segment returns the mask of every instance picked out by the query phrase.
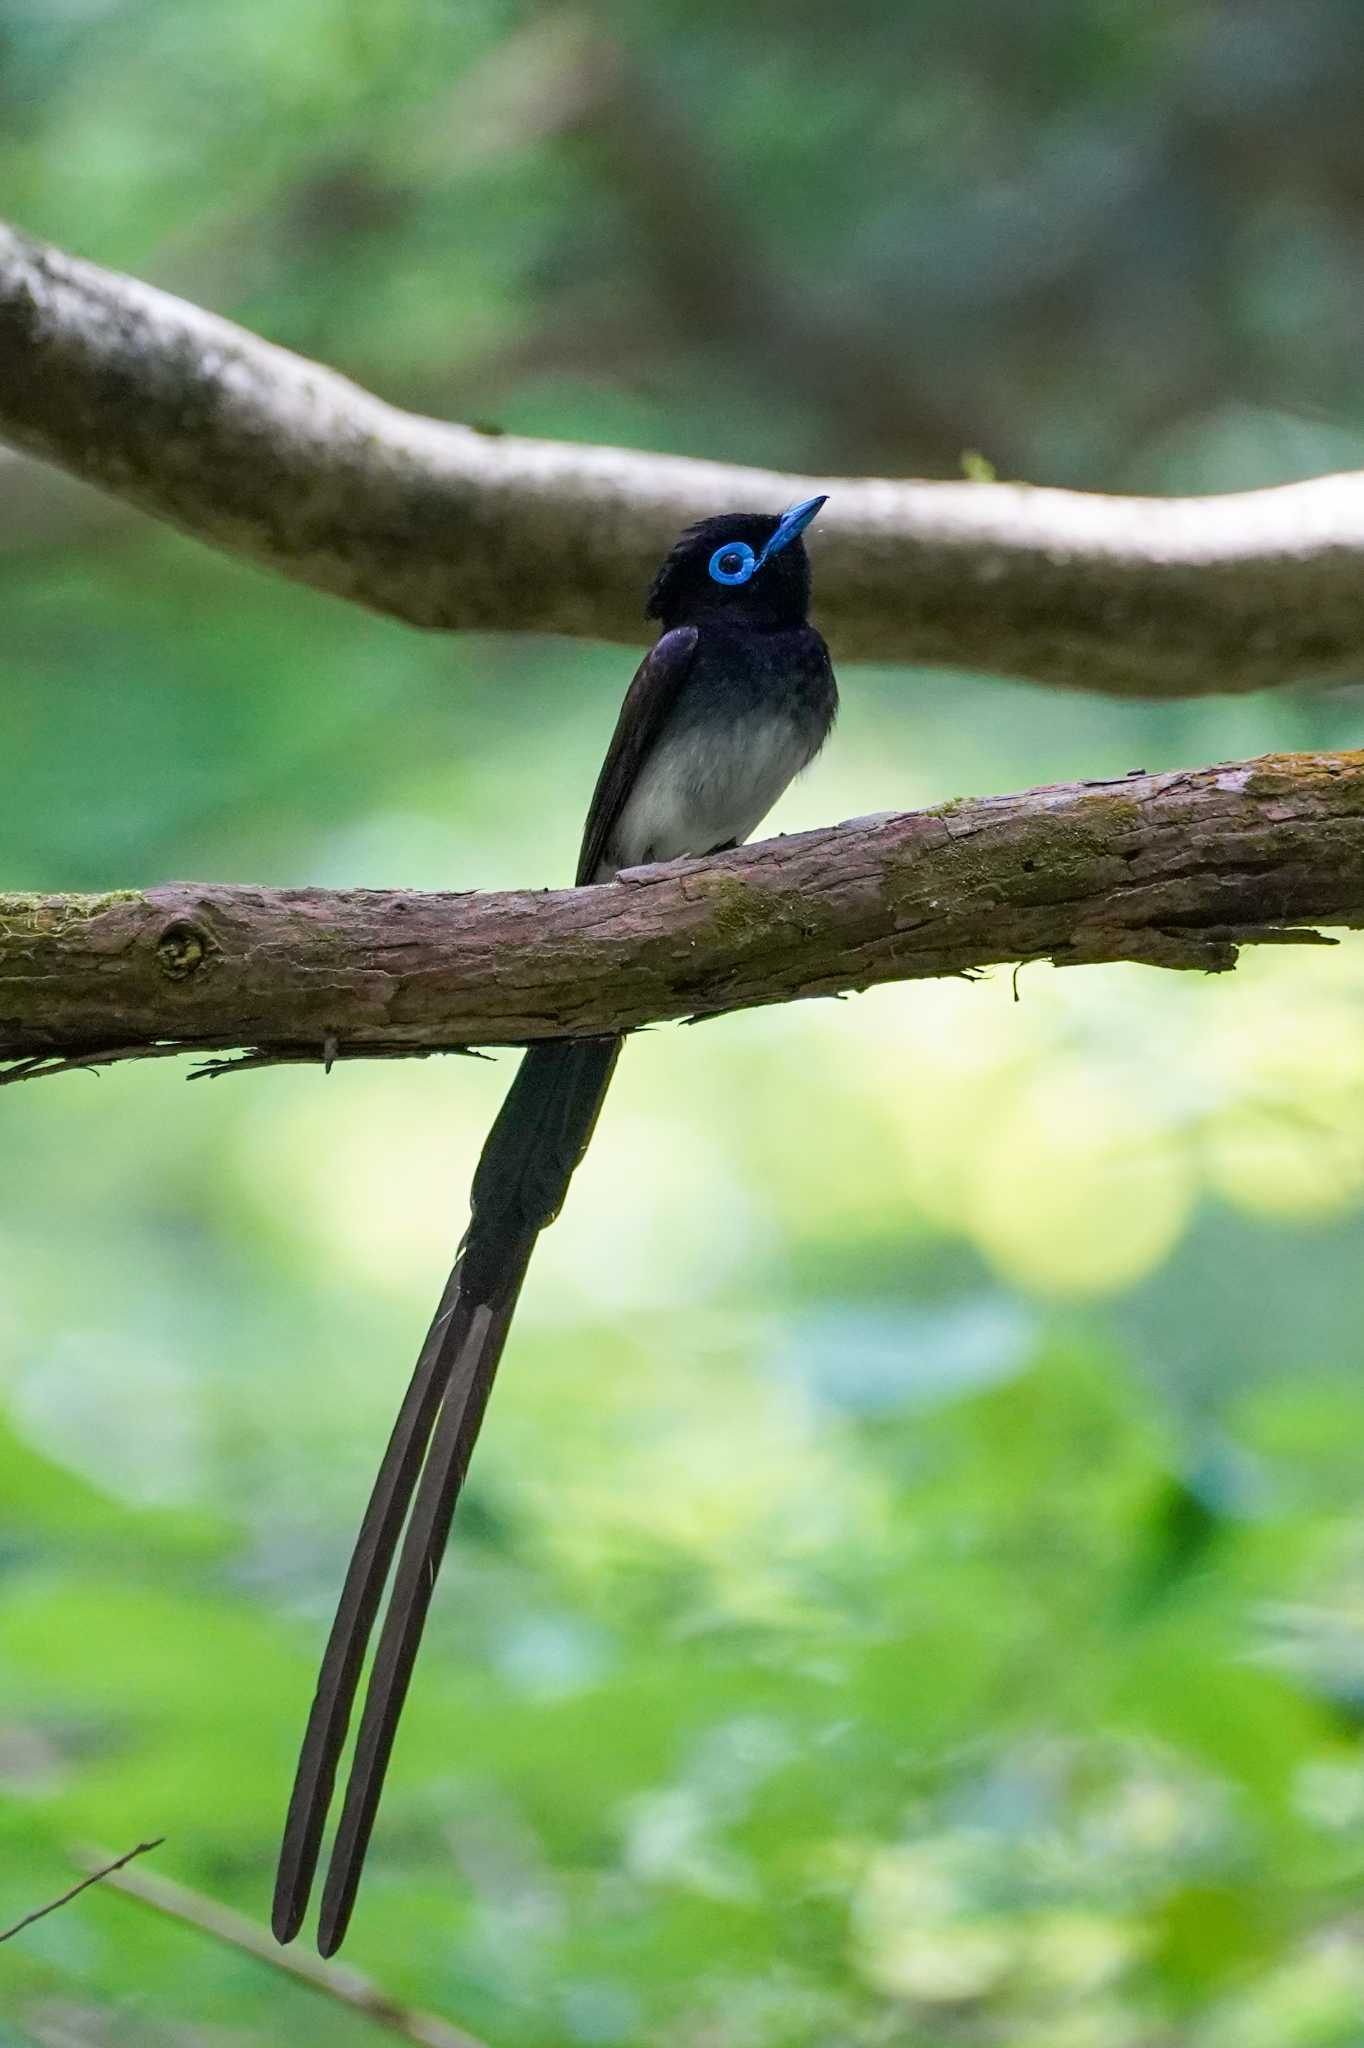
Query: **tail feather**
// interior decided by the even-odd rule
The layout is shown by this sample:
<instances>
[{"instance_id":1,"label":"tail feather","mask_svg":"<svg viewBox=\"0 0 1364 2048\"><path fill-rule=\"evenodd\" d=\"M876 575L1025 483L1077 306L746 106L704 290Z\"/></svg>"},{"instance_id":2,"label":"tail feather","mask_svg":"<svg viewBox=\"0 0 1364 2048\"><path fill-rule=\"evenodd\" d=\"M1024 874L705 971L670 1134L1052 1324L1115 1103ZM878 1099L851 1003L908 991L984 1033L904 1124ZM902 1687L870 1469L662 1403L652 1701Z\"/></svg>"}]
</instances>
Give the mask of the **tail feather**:
<instances>
[{"instance_id":1,"label":"tail feather","mask_svg":"<svg viewBox=\"0 0 1364 2048\"><path fill-rule=\"evenodd\" d=\"M319 1920L318 1948L329 1957L343 1940L352 1911L396 1733L455 1508L482 1419L524 1268L510 1280L511 1297L497 1312L485 1304L473 1311L455 1375L468 1381L464 1399L451 1392L442 1408L413 1506L371 1675L344 1803L330 1861Z\"/></svg>"},{"instance_id":2,"label":"tail feather","mask_svg":"<svg viewBox=\"0 0 1364 2048\"><path fill-rule=\"evenodd\" d=\"M458 1298L460 1269L455 1265L401 1407L363 1519L325 1651L301 1749L281 1846L272 1914L272 1929L281 1944L293 1940L305 1914L339 1759L347 1738L352 1706L375 1617L453 1363L453 1352L446 1340Z\"/></svg>"},{"instance_id":3,"label":"tail feather","mask_svg":"<svg viewBox=\"0 0 1364 2048\"><path fill-rule=\"evenodd\" d=\"M411 1516L379 1641L323 1900L318 1946L328 1956L340 1945L349 1920L396 1730L452 1517L536 1237L557 1214L596 1123L622 1041L610 1039L550 1043L527 1051L483 1150L471 1197L471 1222L400 1412L361 1529L323 1662L297 1772L280 1858L273 1922L278 1940L291 1940L303 1919L365 1652L409 1504Z\"/></svg>"}]
</instances>

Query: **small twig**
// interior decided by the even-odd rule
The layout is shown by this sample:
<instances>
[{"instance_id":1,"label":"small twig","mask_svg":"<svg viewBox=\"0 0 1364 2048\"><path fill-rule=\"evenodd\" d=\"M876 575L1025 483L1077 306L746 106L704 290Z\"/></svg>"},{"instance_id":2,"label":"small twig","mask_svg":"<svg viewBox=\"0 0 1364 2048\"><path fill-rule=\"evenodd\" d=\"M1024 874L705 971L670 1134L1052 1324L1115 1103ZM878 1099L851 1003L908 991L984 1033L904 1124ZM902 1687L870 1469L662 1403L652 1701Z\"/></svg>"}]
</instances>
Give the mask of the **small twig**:
<instances>
[{"instance_id":1,"label":"small twig","mask_svg":"<svg viewBox=\"0 0 1364 2048\"><path fill-rule=\"evenodd\" d=\"M322 1065L324 1074L330 1074L333 1064L360 1059L460 1056L489 1061L494 1055L466 1046L434 1047L375 1047L339 1048L335 1038L328 1038L321 1053L315 1051L254 1049L233 1058L211 1061L194 1069L187 1078L191 1080L220 1078L229 1074L267 1067L294 1064Z\"/></svg>"},{"instance_id":2,"label":"small twig","mask_svg":"<svg viewBox=\"0 0 1364 2048\"><path fill-rule=\"evenodd\" d=\"M194 1069L186 1078L194 1080L277 1065L298 1064L321 1066L329 1073L331 1064L362 1059L384 1059L459 1056L485 1060L494 1055L466 1046L367 1046L343 1049L330 1040L330 1050L253 1048L235 1057L212 1060ZM160 1058L179 1058L214 1049L193 1041L169 1041L139 1046L114 1047L76 1055L37 1054L0 1066L0 1087L77 1071L93 1071L122 1062Z\"/></svg>"},{"instance_id":3,"label":"small twig","mask_svg":"<svg viewBox=\"0 0 1364 2048\"><path fill-rule=\"evenodd\" d=\"M43 1065L48 1056L39 1054L17 1061L0 1071L0 1085L13 1081L18 1081L29 1077L35 1069Z\"/></svg>"},{"instance_id":4,"label":"small twig","mask_svg":"<svg viewBox=\"0 0 1364 2048\"><path fill-rule=\"evenodd\" d=\"M195 1048L174 1041L138 1046L114 1047L78 1055L38 1054L0 1068L0 1087L24 1081L80 1070L96 1071L103 1066L134 1060L181 1056Z\"/></svg>"},{"instance_id":5,"label":"small twig","mask_svg":"<svg viewBox=\"0 0 1364 2048\"><path fill-rule=\"evenodd\" d=\"M344 2005L417 2048L488 2048L479 2038L437 2016L401 2005L356 1970L277 1946L268 1935L243 1916L176 1882L142 1873L109 1876L109 1888L216 1941L225 1944ZM102 1851L86 1851L78 1859L86 1863L96 1860Z\"/></svg>"},{"instance_id":6,"label":"small twig","mask_svg":"<svg viewBox=\"0 0 1364 2048\"><path fill-rule=\"evenodd\" d=\"M166 1838L160 1837L139 1844L125 1854L94 1869L83 1879L60 1896L31 1912L0 1933L0 1942L5 1942L42 1918L68 1903L93 1885L110 1878L134 1859L161 1846Z\"/></svg>"}]
</instances>

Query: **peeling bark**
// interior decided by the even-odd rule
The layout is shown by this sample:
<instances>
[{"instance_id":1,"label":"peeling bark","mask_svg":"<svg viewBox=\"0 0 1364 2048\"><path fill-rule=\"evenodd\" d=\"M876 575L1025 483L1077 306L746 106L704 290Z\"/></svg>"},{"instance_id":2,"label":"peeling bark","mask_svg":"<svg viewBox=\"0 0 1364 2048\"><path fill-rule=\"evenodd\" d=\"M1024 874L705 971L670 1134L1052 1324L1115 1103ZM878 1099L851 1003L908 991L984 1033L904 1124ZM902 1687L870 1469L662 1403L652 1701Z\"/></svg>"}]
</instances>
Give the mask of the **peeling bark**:
<instances>
[{"instance_id":1,"label":"peeling bark","mask_svg":"<svg viewBox=\"0 0 1364 2048\"><path fill-rule=\"evenodd\" d=\"M1019 961L1128 961L1217 972L1233 967L1241 944L1320 942L1316 925L1364 926L1364 752L1287 756L946 804L929 812L868 819L756 844L719 858L636 869L603 888L475 894L262 889L187 883L95 896L0 895L0 1058L43 1072L53 1062L250 1046L275 1057L380 1056L601 1033Z\"/></svg>"}]
</instances>

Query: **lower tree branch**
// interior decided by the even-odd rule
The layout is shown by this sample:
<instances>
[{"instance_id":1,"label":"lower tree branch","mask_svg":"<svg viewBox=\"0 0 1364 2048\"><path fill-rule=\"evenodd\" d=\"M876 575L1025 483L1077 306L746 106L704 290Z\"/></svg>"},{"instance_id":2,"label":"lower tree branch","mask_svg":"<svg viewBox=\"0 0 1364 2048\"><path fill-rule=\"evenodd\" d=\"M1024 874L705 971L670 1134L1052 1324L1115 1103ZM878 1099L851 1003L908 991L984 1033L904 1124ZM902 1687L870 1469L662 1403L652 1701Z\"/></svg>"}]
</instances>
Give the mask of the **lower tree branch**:
<instances>
[{"instance_id":1,"label":"lower tree branch","mask_svg":"<svg viewBox=\"0 0 1364 2048\"><path fill-rule=\"evenodd\" d=\"M1315 925L1364 926L1364 752L1286 756L952 803L927 812L867 819L749 846L720 858L636 869L603 888L470 894L262 889L186 883L94 896L0 895L0 1055L20 1078L51 1063L246 1046L271 1057L380 1056L599 1033L1019 961L1128 961L1217 972L1234 966L1240 944L1318 941Z\"/></svg>"},{"instance_id":2,"label":"lower tree branch","mask_svg":"<svg viewBox=\"0 0 1364 2048\"><path fill-rule=\"evenodd\" d=\"M946 483L802 477L654 454L494 435L401 412L339 376L170 295L0 226L0 437L203 539L302 581L425 627L556 632L630 641L642 639L641 598L656 563L682 524L724 508L774 509L817 488L833 494L818 530L818 616L838 657L949 664L1124 694L1168 696L1253 689L1309 677L1356 677L1364 666L1364 474L1341 475L1272 490L1196 500L1118 498L1000 483Z\"/></svg>"},{"instance_id":3,"label":"lower tree branch","mask_svg":"<svg viewBox=\"0 0 1364 2048\"><path fill-rule=\"evenodd\" d=\"M418 2048L486 2048L476 2037L441 2017L400 2003L355 1969L280 1946L250 1920L210 1898L166 1878L124 1870L117 1863L97 1872L108 1888L197 1933L238 1952L336 2002L371 2022L374 2027ZM85 1861L100 1860L93 1852Z\"/></svg>"}]
</instances>

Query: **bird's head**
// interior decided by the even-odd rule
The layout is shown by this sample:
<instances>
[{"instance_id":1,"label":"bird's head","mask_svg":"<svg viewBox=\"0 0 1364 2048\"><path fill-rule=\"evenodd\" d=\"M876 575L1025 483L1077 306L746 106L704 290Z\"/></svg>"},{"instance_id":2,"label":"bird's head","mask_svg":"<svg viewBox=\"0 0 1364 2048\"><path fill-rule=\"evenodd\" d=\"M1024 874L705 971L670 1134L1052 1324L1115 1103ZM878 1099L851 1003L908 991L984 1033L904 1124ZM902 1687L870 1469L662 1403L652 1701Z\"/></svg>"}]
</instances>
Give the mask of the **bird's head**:
<instances>
[{"instance_id":1,"label":"bird's head","mask_svg":"<svg viewBox=\"0 0 1364 2048\"><path fill-rule=\"evenodd\" d=\"M810 566L801 535L827 501L823 495L805 500L781 514L727 513L701 522L684 531L661 566L650 591L647 611L667 628L721 615L759 625L797 624L805 619L810 597Z\"/></svg>"}]
</instances>

